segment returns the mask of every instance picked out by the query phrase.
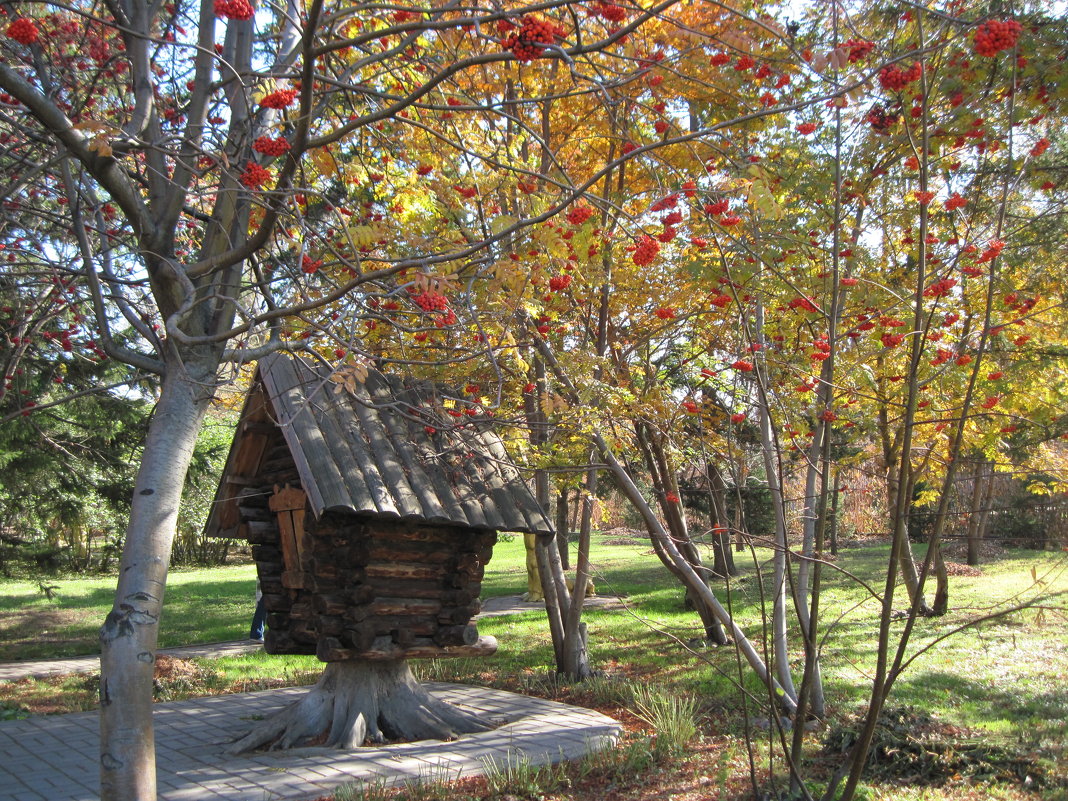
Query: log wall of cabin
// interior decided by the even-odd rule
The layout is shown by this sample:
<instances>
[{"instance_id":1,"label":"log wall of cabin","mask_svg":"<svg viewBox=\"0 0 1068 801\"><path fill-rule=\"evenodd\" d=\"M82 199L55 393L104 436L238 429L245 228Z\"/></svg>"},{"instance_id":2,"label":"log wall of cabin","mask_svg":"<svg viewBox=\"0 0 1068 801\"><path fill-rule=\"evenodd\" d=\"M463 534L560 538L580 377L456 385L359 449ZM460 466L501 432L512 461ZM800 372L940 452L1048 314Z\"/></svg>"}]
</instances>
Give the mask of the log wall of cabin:
<instances>
[{"instance_id":1,"label":"log wall of cabin","mask_svg":"<svg viewBox=\"0 0 1068 801\"><path fill-rule=\"evenodd\" d=\"M317 521L310 513L305 516L304 588L290 589L282 585L283 560L278 522L267 504L276 486L300 485L291 455L278 428L268 435L258 476L241 491L238 503L242 525L251 544L267 611L266 651L276 654L317 654L324 662L348 659L446 656L450 647L475 645L479 636L470 618L478 612L482 577L496 539L495 531L385 519L344 512L327 512Z\"/></svg>"}]
</instances>

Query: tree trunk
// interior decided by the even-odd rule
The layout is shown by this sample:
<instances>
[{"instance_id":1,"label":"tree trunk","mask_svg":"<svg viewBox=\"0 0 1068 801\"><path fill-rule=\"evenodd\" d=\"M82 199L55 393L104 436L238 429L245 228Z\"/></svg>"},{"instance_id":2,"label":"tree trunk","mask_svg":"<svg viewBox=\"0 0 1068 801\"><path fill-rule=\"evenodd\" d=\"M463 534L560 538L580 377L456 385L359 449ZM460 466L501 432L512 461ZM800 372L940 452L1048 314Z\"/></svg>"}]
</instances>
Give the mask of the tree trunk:
<instances>
[{"instance_id":1,"label":"tree trunk","mask_svg":"<svg viewBox=\"0 0 1068 801\"><path fill-rule=\"evenodd\" d=\"M527 579L527 591L524 595L524 600L531 601L542 601L545 597L542 588L542 577L540 573L538 559L536 551L537 535L532 533L524 533L525 560Z\"/></svg>"},{"instance_id":2,"label":"tree trunk","mask_svg":"<svg viewBox=\"0 0 1068 801\"><path fill-rule=\"evenodd\" d=\"M589 662L587 628L581 617L589 583L590 570L589 561L592 527L593 503L598 483L598 472L592 468L587 474L584 486L580 493L582 511L576 560L575 580L569 608L564 618L564 627L562 671L569 679L580 681L590 677L593 672ZM566 514L561 517L566 527ZM559 530L556 542L560 542Z\"/></svg>"},{"instance_id":3,"label":"tree trunk","mask_svg":"<svg viewBox=\"0 0 1068 801\"><path fill-rule=\"evenodd\" d=\"M727 512L726 498L727 488L720 470L710 459L706 459L706 474L709 484L710 518L712 536L713 564L712 574L718 578L725 578L738 574L730 544L730 529Z\"/></svg>"},{"instance_id":4,"label":"tree trunk","mask_svg":"<svg viewBox=\"0 0 1068 801\"><path fill-rule=\"evenodd\" d=\"M557 497L556 510L556 539L562 567L565 571L570 569L569 550L569 526L568 522L569 514L569 490L565 487L560 490Z\"/></svg>"},{"instance_id":5,"label":"tree trunk","mask_svg":"<svg viewBox=\"0 0 1068 801\"><path fill-rule=\"evenodd\" d=\"M346 749L360 747L364 742L409 741L428 739L451 740L463 734L490 730L493 726L474 713L435 698L413 678L405 659L373 662L355 660L328 663L318 683L303 697L261 723L228 747L228 753L238 754L265 746L273 750L313 744Z\"/></svg>"},{"instance_id":6,"label":"tree trunk","mask_svg":"<svg viewBox=\"0 0 1068 801\"><path fill-rule=\"evenodd\" d=\"M153 670L167 571L185 476L214 386L214 369L202 369L196 376L188 374L194 364L174 365L163 382L159 400L153 413L134 490L130 521L126 534L114 605L101 629L100 732L101 798L128 801L153 801L156 797L154 740L152 724Z\"/></svg>"}]
</instances>

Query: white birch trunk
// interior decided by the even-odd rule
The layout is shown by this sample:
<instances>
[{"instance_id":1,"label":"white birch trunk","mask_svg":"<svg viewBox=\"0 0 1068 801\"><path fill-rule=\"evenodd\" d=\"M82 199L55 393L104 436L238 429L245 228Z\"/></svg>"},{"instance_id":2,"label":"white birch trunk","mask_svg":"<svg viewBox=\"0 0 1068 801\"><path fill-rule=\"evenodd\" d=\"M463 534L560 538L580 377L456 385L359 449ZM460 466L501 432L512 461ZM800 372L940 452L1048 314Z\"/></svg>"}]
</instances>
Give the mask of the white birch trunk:
<instances>
[{"instance_id":1,"label":"white birch trunk","mask_svg":"<svg viewBox=\"0 0 1068 801\"><path fill-rule=\"evenodd\" d=\"M105 801L156 801L154 737L152 724L153 672L166 577L184 481L203 418L213 391L213 383L191 380L180 365L175 365L165 380L151 421L136 482L114 605L101 630L100 731L101 798Z\"/></svg>"}]
</instances>

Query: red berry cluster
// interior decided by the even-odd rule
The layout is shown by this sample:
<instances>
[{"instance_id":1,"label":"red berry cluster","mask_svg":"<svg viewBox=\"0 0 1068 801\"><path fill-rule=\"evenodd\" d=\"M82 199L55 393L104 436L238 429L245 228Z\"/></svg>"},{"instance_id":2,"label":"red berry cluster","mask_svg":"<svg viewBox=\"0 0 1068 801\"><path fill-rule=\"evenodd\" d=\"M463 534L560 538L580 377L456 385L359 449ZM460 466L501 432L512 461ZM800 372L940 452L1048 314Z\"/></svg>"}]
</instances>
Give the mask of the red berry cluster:
<instances>
[{"instance_id":1,"label":"red berry cluster","mask_svg":"<svg viewBox=\"0 0 1068 801\"><path fill-rule=\"evenodd\" d=\"M957 283L956 279L950 278L945 278L934 283L927 287L923 292L923 297L936 298L944 297L949 294L952 289Z\"/></svg>"},{"instance_id":2,"label":"red berry cluster","mask_svg":"<svg viewBox=\"0 0 1068 801\"><path fill-rule=\"evenodd\" d=\"M291 148L290 143L283 137L273 138L262 136L256 139L253 145L254 150L265 155L276 157L281 156L288 152Z\"/></svg>"},{"instance_id":3,"label":"red berry cluster","mask_svg":"<svg viewBox=\"0 0 1068 801\"><path fill-rule=\"evenodd\" d=\"M216 16L238 20L247 20L252 18L254 14L254 10L249 0L215 0L214 5L214 12Z\"/></svg>"},{"instance_id":4,"label":"red berry cluster","mask_svg":"<svg viewBox=\"0 0 1068 801\"><path fill-rule=\"evenodd\" d=\"M818 308L811 298L805 297L798 297L793 299L788 303L788 307L792 309L799 309L808 312L814 312L818 311Z\"/></svg>"},{"instance_id":5,"label":"red berry cluster","mask_svg":"<svg viewBox=\"0 0 1068 801\"><path fill-rule=\"evenodd\" d=\"M879 81L882 88L887 91L900 92L909 84L919 79L922 75L923 69L920 63L916 62L906 70L902 70L896 65L890 65L879 71Z\"/></svg>"},{"instance_id":6,"label":"red berry cluster","mask_svg":"<svg viewBox=\"0 0 1068 801\"><path fill-rule=\"evenodd\" d=\"M679 201L678 193L672 193L656 201L650 205L650 211L657 212L676 208Z\"/></svg>"},{"instance_id":7,"label":"red berry cluster","mask_svg":"<svg viewBox=\"0 0 1068 801\"><path fill-rule=\"evenodd\" d=\"M654 312L657 318L666 320L675 318L678 310L673 307L658 307Z\"/></svg>"},{"instance_id":8,"label":"red berry cluster","mask_svg":"<svg viewBox=\"0 0 1068 801\"><path fill-rule=\"evenodd\" d=\"M1030 155L1036 158L1042 155L1049 147L1051 143L1047 138L1043 137L1037 141L1030 151Z\"/></svg>"},{"instance_id":9,"label":"red berry cluster","mask_svg":"<svg viewBox=\"0 0 1068 801\"><path fill-rule=\"evenodd\" d=\"M572 275L563 274L561 275L556 275L551 277L549 283L549 289L554 292L566 289L572 283Z\"/></svg>"},{"instance_id":10,"label":"red berry cluster","mask_svg":"<svg viewBox=\"0 0 1068 801\"><path fill-rule=\"evenodd\" d=\"M566 31L553 23L527 14L523 19L518 33L509 34L501 43L504 49L509 50L521 61L528 62L538 58L544 53L546 46L554 43L566 35Z\"/></svg>"},{"instance_id":11,"label":"red berry cluster","mask_svg":"<svg viewBox=\"0 0 1068 801\"><path fill-rule=\"evenodd\" d=\"M988 263L998 257L1005 246L1005 242L995 239L990 241L987 247L977 259L977 263Z\"/></svg>"},{"instance_id":12,"label":"red berry cluster","mask_svg":"<svg viewBox=\"0 0 1068 801\"><path fill-rule=\"evenodd\" d=\"M729 365L734 369L743 372L750 372L754 370L754 365L750 362L743 360L738 360Z\"/></svg>"},{"instance_id":13,"label":"red berry cluster","mask_svg":"<svg viewBox=\"0 0 1068 801\"><path fill-rule=\"evenodd\" d=\"M935 196L935 192L931 191L916 190L914 194L918 203L922 206L927 206Z\"/></svg>"},{"instance_id":14,"label":"red berry cluster","mask_svg":"<svg viewBox=\"0 0 1068 801\"><path fill-rule=\"evenodd\" d=\"M660 246L658 241L644 234L639 241L634 251L632 258L634 264L641 267L650 265L659 253Z\"/></svg>"},{"instance_id":15,"label":"red berry cluster","mask_svg":"<svg viewBox=\"0 0 1068 801\"><path fill-rule=\"evenodd\" d=\"M797 124L796 131L803 135L808 135L816 131L818 127L818 123L808 122Z\"/></svg>"},{"instance_id":16,"label":"red berry cluster","mask_svg":"<svg viewBox=\"0 0 1068 801\"><path fill-rule=\"evenodd\" d=\"M39 34L39 30L32 20L26 17L22 17L15 20L7 26L6 33L8 37L22 44L27 45L33 44L38 40Z\"/></svg>"},{"instance_id":17,"label":"red berry cluster","mask_svg":"<svg viewBox=\"0 0 1068 801\"><path fill-rule=\"evenodd\" d=\"M443 311L447 309L447 300L445 296L435 292L427 291L412 296L413 302L426 312Z\"/></svg>"},{"instance_id":18,"label":"red berry cluster","mask_svg":"<svg viewBox=\"0 0 1068 801\"><path fill-rule=\"evenodd\" d=\"M587 206L576 206L567 213L566 218L569 223L576 226L584 223L595 214L595 210Z\"/></svg>"},{"instance_id":19,"label":"red berry cluster","mask_svg":"<svg viewBox=\"0 0 1068 801\"><path fill-rule=\"evenodd\" d=\"M710 298L710 303L718 308L724 308L730 305L732 301L731 295L719 294Z\"/></svg>"},{"instance_id":20,"label":"red berry cluster","mask_svg":"<svg viewBox=\"0 0 1068 801\"><path fill-rule=\"evenodd\" d=\"M309 255L304 255L302 258L302 271L307 274L312 274L318 271L318 270L323 264L323 260L313 260Z\"/></svg>"},{"instance_id":21,"label":"red berry cluster","mask_svg":"<svg viewBox=\"0 0 1068 801\"><path fill-rule=\"evenodd\" d=\"M888 134L899 119L898 115L888 112L880 105L875 105L867 113L865 120L876 134Z\"/></svg>"},{"instance_id":22,"label":"red berry cluster","mask_svg":"<svg viewBox=\"0 0 1068 801\"><path fill-rule=\"evenodd\" d=\"M286 89L284 90L278 90L267 95L261 99L259 105L264 108L281 109L285 108L291 105L298 92L296 89Z\"/></svg>"},{"instance_id":23,"label":"red berry cluster","mask_svg":"<svg viewBox=\"0 0 1068 801\"><path fill-rule=\"evenodd\" d=\"M597 3L592 6L593 13L610 22L620 23L626 19L627 13L624 8L614 3L608 2L604 3Z\"/></svg>"},{"instance_id":24,"label":"red berry cluster","mask_svg":"<svg viewBox=\"0 0 1068 801\"><path fill-rule=\"evenodd\" d=\"M241 182L246 186L252 189L259 189L271 179L270 172L263 166L248 160L246 168L240 178Z\"/></svg>"},{"instance_id":25,"label":"red berry cluster","mask_svg":"<svg viewBox=\"0 0 1068 801\"><path fill-rule=\"evenodd\" d=\"M974 40L975 51L978 56L992 57L1004 50L1011 50L1016 46L1017 40L1022 28L1020 24L1014 20L989 20L977 28Z\"/></svg>"},{"instance_id":26,"label":"red berry cluster","mask_svg":"<svg viewBox=\"0 0 1068 801\"><path fill-rule=\"evenodd\" d=\"M854 63L863 59L874 49L875 43L870 41L849 39L844 45L849 48L848 63Z\"/></svg>"},{"instance_id":27,"label":"red berry cluster","mask_svg":"<svg viewBox=\"0 0 1068 801\"><path fill-rule=\"evenodd\" d=\"M945 209L951 211L966 206L967 200L957 193L953 193L944 203Z\"/></svg>"}]
</instances>

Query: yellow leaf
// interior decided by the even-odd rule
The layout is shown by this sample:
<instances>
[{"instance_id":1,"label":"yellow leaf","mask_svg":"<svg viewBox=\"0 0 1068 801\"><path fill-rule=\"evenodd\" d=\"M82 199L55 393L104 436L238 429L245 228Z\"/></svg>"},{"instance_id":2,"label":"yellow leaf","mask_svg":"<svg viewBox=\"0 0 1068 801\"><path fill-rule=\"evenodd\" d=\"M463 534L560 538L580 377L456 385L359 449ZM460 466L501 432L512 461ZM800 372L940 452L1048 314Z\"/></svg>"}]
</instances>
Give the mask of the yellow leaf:
<instances>
[{"instance_id":1,"label":"yellow leaf","mask_svg":"<svg viewBox=\"0 0 1068 801\"><path fill-rule=\"evenodd\" d=\"M497 235L509 228L517 222L517 218L510 215L501 215L494 218L490 224L490 229L493 235Z\"/></svg>"}]
</instances>

